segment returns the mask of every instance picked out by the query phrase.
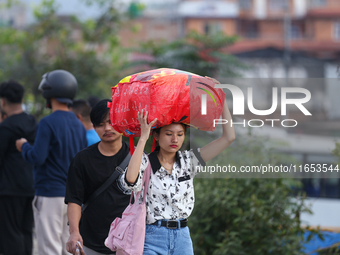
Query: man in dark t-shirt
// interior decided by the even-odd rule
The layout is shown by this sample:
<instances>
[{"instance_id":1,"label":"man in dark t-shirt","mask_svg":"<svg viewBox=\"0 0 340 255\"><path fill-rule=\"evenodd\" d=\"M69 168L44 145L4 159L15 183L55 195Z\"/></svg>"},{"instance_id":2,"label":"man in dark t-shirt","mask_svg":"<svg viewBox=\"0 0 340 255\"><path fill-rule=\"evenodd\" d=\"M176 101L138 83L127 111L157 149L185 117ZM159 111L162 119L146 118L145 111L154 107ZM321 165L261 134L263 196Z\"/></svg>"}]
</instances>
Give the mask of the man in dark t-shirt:
<instances>
[{"instance_id":1,"label":"man in dark t-shirt","mask_svg":"<svg viewBox=\"0 0 340 255\"><path fill-rule=\"evenodd\" d=\"M34 117L24 112L22 108L22 101L24 93L24 89L22 85L13 80L0 84L0 90L1 108L2 114L8 116L0 123L0 254L9 255L13 254L32 255L32 238L33 218L32 201L34 196L33 181L33 172L32 165L26 162L19 151L17 151L15 141L24 136L30 143L34 142L36 130L36 122Z\"/></svg>"},{"instance_id":2,"label":"man in dark t-shirt","mask_svg":"<svg viewBox=\"0 0 340 255\"><path fill-rule=\"evenodd\" d=\"M123 189L119 185L117 180L104 191L89 205L85 211L81 215L81 205L86 203L91 195L110 177L115 170L116 166L120 165L129 152L129 147L126 143L122 141L122 136L111 126L109 110L107 103L111 100L101 100L92 108L90 116L95 130L100 137L101 141L88 147L77 154L74 158L69 167L66 190L65 203L68 204L68 215L70 231L70 236L67 245L67 249L70 253L75 254L77 241L80 241L84 248L86 255L113 254L104 244L105 238L107 237L111 223L117 217L121 217L123 211L129 203L129 195L123 193Z\"/></svg>"}]
</instances>

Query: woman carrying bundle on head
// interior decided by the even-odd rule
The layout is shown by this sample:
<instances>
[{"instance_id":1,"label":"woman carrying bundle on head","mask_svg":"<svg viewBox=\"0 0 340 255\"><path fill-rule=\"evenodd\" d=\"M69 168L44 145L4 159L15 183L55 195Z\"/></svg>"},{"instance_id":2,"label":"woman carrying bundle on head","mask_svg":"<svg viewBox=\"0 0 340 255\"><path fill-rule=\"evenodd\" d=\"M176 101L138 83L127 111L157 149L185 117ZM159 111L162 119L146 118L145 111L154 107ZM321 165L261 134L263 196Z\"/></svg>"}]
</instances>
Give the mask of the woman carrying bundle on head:
<instances>
[{"instance_id":1,"label":"woman carrying bundle on head","mask_svg":"<svg viewBox=\"0 0 340 255\"><path fill-rule=\"evenodd\" d=\"M157 129L153 129L152 133L158 144L156 148L151 154L147 155L143 152L151 130L151 127L156 123L157 119L147 122L148 112L142 109L138 114L138 119L141 129L141 135L127 169L120 181L125 188L132 190L136 193L142 189L142 180L144 171L150 162L151 166L151 176L147 192L146 203L146 230L144 250L143 254L149 255L160 254L179 254L183 255L188 254L193 254L193 248L192 243L187 225L187 219L190 215L194 207L194 195L193 178L196 176L195 165L205 165L205 162L215 157L230 145L235 140L235 133L233 128L228 125L222 125L223 131L222 136L201 148L196 150L183 151L179 151L183 143L185 137L186 125L179 123L173 123ZM231 116L225 101L223 108L222 119L231 120Z\"/></svg>"}]
</instances>

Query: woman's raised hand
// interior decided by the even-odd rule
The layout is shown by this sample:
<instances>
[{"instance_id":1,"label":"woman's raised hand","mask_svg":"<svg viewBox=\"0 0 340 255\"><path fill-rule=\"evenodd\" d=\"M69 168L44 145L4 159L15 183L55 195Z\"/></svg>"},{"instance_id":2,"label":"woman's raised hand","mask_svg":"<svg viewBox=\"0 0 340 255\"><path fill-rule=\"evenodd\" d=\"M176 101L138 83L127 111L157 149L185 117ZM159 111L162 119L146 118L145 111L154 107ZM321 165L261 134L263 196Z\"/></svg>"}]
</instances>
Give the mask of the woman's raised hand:
<instances>
[{"instance_id":1,"label":"woman's raised hand","mask_svg":"<svg viewBox=\"0 0 340 255\"><path fill-rule=\"evenodd\" d=\"M127 170L126 175L126 181L131 184L135 183L138 177L139 172L141 165L142 160L143 152L145 148L145 145L149 137L151 128L156 122L158 118L156 118L152 121L149 123L147 123L148 112L144 109L137 113L138 120L140 124L141 128L141 135L134 152L131 157Z\"/></svg>"},{"instance_id":2,"label":"woman's raised hand","mask_svg":"<svg viewBox=\"0 0 340 255\"><path fill-rule=\"evenodd\" d=\"M148 139L150 134L151 128L156 122L157 120L157 118L156 118L148 124L147 121L148 111L142 109L140 113L139 111L137 114L138 120L140 124L141 128L141 139Z\"/></svg>"}]
</instances>

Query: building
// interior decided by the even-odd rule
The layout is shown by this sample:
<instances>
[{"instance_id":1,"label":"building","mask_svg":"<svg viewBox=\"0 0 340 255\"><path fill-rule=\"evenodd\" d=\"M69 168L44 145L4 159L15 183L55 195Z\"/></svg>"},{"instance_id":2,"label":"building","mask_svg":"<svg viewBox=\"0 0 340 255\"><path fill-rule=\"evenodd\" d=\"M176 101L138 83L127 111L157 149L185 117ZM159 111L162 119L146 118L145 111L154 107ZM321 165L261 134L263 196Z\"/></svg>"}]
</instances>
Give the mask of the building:
<instances>
[{"instance_id":1,"label":"building","mask_svg":"<svg viewBox=\"0 0 340 255\"><path fill-rule=\"evenodd\" d=\"M192 0L190 1L179 1L178 8L179 17L183 20L185 34L188 30L193 30L210 35L218 31L222 31L228 35L236 35L240 38L239 42L230 47L229 52L235 54L256 49L261 49L271 47L279 49L289 48L294 51L301 51L319 59L334 59L339 57L340 39L340 2L336 0L237 0L203 1Z\"/></svg>"},{"instance_id":2,"label":"building","mask_svg":"<svg viewBox=\"0 0 340 255\"><path fill-rule=\"evenodd\" d=\"M5 4L6 0L0 0L0 27L12 27L18 29L23 29L27 24L27 8L25 4L19 3L21 4L16 4L12 6L9 8L4 8L3 4Z\"/></svg>"}]
</instances>

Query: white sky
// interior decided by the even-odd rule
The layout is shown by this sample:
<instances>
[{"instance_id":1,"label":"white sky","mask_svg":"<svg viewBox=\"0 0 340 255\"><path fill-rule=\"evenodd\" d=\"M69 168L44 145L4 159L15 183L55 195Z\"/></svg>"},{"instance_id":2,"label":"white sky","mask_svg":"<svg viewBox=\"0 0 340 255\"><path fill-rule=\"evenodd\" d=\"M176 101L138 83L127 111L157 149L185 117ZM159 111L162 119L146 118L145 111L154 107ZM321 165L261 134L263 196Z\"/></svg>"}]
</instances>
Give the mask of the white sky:
<instances>
[{"instance_id":1,"label":"white sky","mask_svg":"<svg viewBox=\"0 0 340 255\"><path fill-rule=\"evenodd\" d=\"M92 18L97 16L101 13L99 7L96 5L86 6L83 0L55 0L58 5L59 5L59 9L58 14L70 14L77 15L79 18L84 19ZM164 0L112 0L118 2L123 2L125 5L133 1L151 5L164 4ZM28 6L32 7L39 4L43 0L20 0L28 5ZM29 7L28 14L28 18L29 22L33 22L33 17L31 9ZM179 0L166 0L167 4L176 2Z\"/></svg>"},{"instance_id":2,"label":"white sky","mask_svg":"<svg viewBox=\"0 0 340 255\"><path fill-rule=\"evenodd\" d=\"M84 2L80 0L56 0L56 4L57 3L59 7L58 12L60 14L71 14L76 15L80 18L84 18L85 19L93 17L95 17L100 13L100 9L95 5L90 6L86 6ZM22 2L24 2L30 7L32 7L40 4L42 0L26 0ZM28 7L28 18L30 22L33 20L32 9Z\"/></svg>"}]
</instances>

